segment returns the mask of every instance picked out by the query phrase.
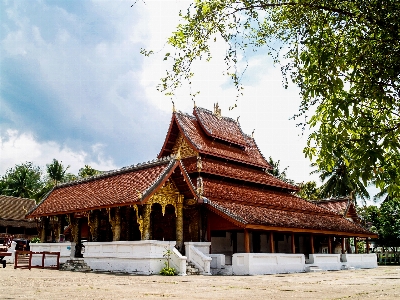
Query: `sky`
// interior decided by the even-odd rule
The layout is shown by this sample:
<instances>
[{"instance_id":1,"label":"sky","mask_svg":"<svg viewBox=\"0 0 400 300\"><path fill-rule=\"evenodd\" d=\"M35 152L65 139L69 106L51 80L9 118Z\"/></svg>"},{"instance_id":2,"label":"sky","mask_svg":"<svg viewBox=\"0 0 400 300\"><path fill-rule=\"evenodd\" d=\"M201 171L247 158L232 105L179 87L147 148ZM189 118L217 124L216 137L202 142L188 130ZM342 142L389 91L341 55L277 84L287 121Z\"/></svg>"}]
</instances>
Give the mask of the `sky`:
<instances>
[{"instance_id":1,"label":"sky","mask_svg":"<svg viewBox=\"0 0 400 300\"><path fill-rule=\"evenodd\" d=\"M263 155L280 161L281 168L288 167L287 176L297 182L318 180L317 175L311 175L310 161L304 157L303 151L307 138L290 118L296 113L300 102L299 91L294 85L284 90L279 66L274 66L271 59L262 51L241 59L249 65L243 77L244 94L238 101L238 107L232 110L227 109L235 103L236 92L229 79L223 75L225 45L216 42L212 47L214 57L210 63L202 62L196 64L194 68L196 75L191 88L184 84L172 98L162 94L155 88L171 64L163 60L164 54L171 51L166 41L179 23L179 11L187 8L190 2L173 0L91 1L70 0L66 1L21 1L0 1L0 176L17 164L29 161L43 168L55 158L70 166L69 171L76 174L86 164L103 171L124 167L156 158L164 142L172 115L172 99L177 109L190 114L194 106L189 91L201 91L195 100L197 105L213 111L213 104L218 102L223 115L239 119L244 132L250 134L254 131L254 137ZM155 51L154 55L146 57L139 53L141 48Z\"/></svg>"}]
</instances>

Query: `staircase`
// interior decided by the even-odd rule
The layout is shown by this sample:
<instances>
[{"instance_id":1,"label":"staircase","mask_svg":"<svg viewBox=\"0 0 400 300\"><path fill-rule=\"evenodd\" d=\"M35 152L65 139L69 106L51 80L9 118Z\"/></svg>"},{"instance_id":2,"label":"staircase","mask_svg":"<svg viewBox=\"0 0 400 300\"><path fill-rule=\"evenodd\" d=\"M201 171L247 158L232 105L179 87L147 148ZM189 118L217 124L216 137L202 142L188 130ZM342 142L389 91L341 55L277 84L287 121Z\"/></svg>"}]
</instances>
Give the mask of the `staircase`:
<instances>
[{"instance_id":1,"label":"staircase","mask_svg":"<svg viewBox=\"0 0 400 300\"><path fill-rule=\"evenodd\" d=\"M60 270L65 271L69 271L86 272L91 271L91 268L85 263L83 258L74 258L76 259L71 259L66 261L66 263L65 263L60 266Z\"/></svg>"},{"instance_id":2,"label":"staircase","mask_svg":"<svg viewBox=\"0 0 400 300\"><path fill-rule=\"evenodd\" d=\"M309 266L306 266L305 271L308 272L319 272L323 271L322 269L317 266L313 265Z\"/></svg>"},{"instance_id":3,"label":"staircase","mask_svg":"<svg viewBox=\"0 0 400 300\"><path fill-rule=\"evenodd\" d=\"M200 275L200 272L198 268L191 262L187 261L186 264L186 274L189 275Z\"/></svg>"}]
</instances>

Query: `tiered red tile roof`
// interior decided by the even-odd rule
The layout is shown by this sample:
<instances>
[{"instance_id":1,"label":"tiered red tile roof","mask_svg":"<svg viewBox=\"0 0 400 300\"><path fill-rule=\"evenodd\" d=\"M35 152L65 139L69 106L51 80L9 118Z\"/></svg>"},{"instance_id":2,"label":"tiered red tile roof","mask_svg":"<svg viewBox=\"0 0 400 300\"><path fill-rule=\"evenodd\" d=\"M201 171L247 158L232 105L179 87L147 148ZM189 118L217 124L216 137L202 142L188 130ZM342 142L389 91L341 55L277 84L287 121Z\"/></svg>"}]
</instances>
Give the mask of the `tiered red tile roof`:
<instances>
[{"instance_id":1,"label":"tiered red tile roof","mask_svg":"<svg viewBox=\"0 0 400 300\"><path fill-rule=\"evenodd\" d=\"M344 217L353 219L356 222L360 222L360 219L358 215L354 204L351 200L352 199L344 198L334 198L332 199L327 199L318 201L314 201L314 203L320 207L324 208L337 213L338 214Z\"/></svg>"},{"instance_id":2,"label":"tiered red tile roof","mask_svg":"<svg viewBox=\"0 0 400 300\"><path fill-rule=\"evenodd\" d=\"M316 233L320 231L326 232L345 233L349 233L366 236L371 236L371 233L363 228L333 213L331 214L309 214L304 212L294 211L290 211L265 207L256 207L244 204L213 200L208 203L215 210L221 212L229 218L231 218L244 225L243 227L248 227L245 225L260 225L272 228L276 227L280 229L298 229L298 231L314 232Z\"/></svg>"},{"instance_id":3,"label":"tiered red tile roof","mask_svg":"<svg viewBox=\"0 0 400 300\"><path fill-rule=\"evenodd\" d=\"M172 119L168 135L159 156L163 156L167 153L169 154L174 144L168 142L172 138L170 134L175 122L186 139L193 147L197 151L202 154L210 155L216 157L223 158L263 168L272 169L271 165L264 158L258 148L253 138L243 134L242 138L246 143L247 147L239 147L234 143L232 145L209 136L203 130L199 120L193 116L179 112L175 112ZM220 133L225 132L223 131L229 132L231 128L221 128Z\"/></svg>"},{"instance_id":4,"label":"tiered red tile roof","mask_svg":"<svg viewBox=\"0 0 400 300\"><path fill-rule=\"evenodd\" d=\"M283 189L291 191L296 191L300 188L283 181L260 169L252 168L237 164L233 164L227 161L223 161L209 158L202 158L202 173L212 174L226 177L239 180L243 180L249 182L257 183L273 187L283 188ZM184 164L186 169L189 173L197 171L197 158L192 157L190 158L184 159Z\"/></svg>"},{"instance_id":5,"label":"tiered red tile roof","mask_svg":"<svg viewBox=\"0 0 400 300\"><path fill-rule=\"evenodd\" d=\"M222 140L245 148L248 146L246 138L239 125L236 121L230 118L226 117L218 116L214 114L210 111L203 108L195 107L193 113L201 127L208 136Z\"/></svg>"},{"instance_id":6,"label":"tiered red tile roof","mask_svg":"<svg viewBox=\"0 0 400 300\"><path fill-rule=\"evenodd\" d=\"M84 211L108 207L122 206L142 203L159 187L165 182L174 170L174 169L182 165L174 159L162 159L151 163L143 164L125 168L78 181L56 186L51 192L39 205L36 209L28 215L32 218L47 215L62 214L67 213ZM184 169L180 170L186 174Z\"/></svg>"}]
</instances>

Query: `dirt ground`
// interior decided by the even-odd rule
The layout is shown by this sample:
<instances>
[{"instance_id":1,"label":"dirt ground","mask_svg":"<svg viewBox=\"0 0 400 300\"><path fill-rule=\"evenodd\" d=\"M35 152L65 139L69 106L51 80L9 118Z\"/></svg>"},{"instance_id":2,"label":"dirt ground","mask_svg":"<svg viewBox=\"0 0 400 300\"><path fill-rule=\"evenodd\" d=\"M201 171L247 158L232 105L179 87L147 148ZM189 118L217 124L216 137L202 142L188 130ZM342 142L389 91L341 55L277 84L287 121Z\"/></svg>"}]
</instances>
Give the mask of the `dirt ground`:
<instances>
[{"instance_id":1,"label":"dirt ground","mask_svg":"<svg viewBox=\"0 0 400 300\"><path fill-rule=\"evenodd\" d=\"M162 276L142 276L112 273L102 273L94 272L84 273L43 269L21 270L8 265L5 269L0 268L0 299L134 299L138 298L151 299L167 298L192 299L284 299L292 298L307 299L400 299L400 266L380 267L373 269L290 274L286 274L255 276L177 276L170 277Z\"/></svg>"}]
</instances>

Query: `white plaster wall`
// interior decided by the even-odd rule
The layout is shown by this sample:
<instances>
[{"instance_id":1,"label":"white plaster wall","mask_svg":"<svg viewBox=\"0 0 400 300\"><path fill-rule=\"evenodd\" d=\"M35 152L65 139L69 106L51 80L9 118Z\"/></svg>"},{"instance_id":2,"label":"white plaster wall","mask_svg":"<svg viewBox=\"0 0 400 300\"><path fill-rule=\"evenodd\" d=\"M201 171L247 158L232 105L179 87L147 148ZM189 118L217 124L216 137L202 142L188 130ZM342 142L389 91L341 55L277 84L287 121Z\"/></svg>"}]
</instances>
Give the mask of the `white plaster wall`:
<instances>
[{"instance_id":1,"label":"white plaster wall","mask_svg":"<svg viewBox=\"0 0 400 300\"><path fill-rule=\"evenodd\" d=\"M347 267L361 268L362 269L367 268L365 269L372 268L376 268L377 266L377 257L375 253L371 253L369 254L342 254L341 257L342 262L346 264Z\"/></svg>"},{"instance_id":2,"label":"white plaster wall","mask_svg":"<svg viewBox=\"0 0 400 300\"><path fill-rule=\"evenodd\" d=\"M265 253L237 253L233 255L232 264L232 270L234 275L260 275L267 274L290 273L305 272L305 258L303 254L287 254L277 253L273 254Z\"/></svg>"},{"instance_id":3,"label":"white plaster wall","mask_svg":"<svg viewBox=\"0 0 400 300\"><path fill-rule=\"evenodd\" d=\"M343 264L341 260L340 254L309 254L308 264L311 266L316 266L320 269L325 270L341 270Z\"/></svg>"},{"instance_id":4,"label":"white plaster wall","mask_svg":"<svg viewBox=\"0 0 400 300\"><path fill-rule=\"evenodd\" d=\"M166 259L164 255L167 250L172 248L177 243L174 241L165 241L143 240L141 241L126 241L104 242L88 242L84 243L85 248L84 259L91 269L116 272L124 272L148 275L153 274L158 274L165 265ZM170 260L170 266L175 267L180 274L180 265L172 265L174 261ZM182 258L186 260L186 256Z\"/></svg>"}]
</instances>

